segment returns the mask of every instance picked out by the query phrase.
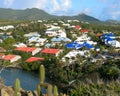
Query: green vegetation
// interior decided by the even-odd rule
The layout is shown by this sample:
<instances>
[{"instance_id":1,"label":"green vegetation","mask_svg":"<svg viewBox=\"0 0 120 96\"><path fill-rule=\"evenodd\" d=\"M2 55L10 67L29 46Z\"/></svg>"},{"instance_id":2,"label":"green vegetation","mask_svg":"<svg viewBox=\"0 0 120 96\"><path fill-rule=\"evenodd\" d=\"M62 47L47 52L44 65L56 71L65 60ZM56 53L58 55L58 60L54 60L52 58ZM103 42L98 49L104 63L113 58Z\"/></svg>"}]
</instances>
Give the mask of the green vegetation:
<instances>
[{"instance_id":1,"label":"green vegetation","mask_svg":"<svg viewBox=\"0 0 120 96\"><path fill-rule=\"evenodd\" d=\"M41 65L40 68L40 83L44 83L45 77L45 69L43 65Z\"/></svg>"},{"instance_id":2,"label":"green vegetation","mask_svg":"<svg viewBox=\"0 0 120 96\"><path fill-rule=\"evenodd\" d=\"M42 95L41 90L41 88L39 84L37 86L37 90L36 88L38 96L41 96Z\"/></svg>"},{"instance_id":3,"label":"green vegetation","mask_svg":"<svg viewBox=\"0 0 120 96\"><path fill-rule=\"evenodd\" d=\"M76 19L88 22L95 22L99 23L100 21L97 19L90 16L84 15L86 14L81 14L74 16L59 16L51 15L47 13L42 10L40 10L36 8L22 10L18 10L8 9L0 8L0 13L2 13L0 16L1 19L10 20L31 20L46 19L44 20L56 19L69 20L67 19L71 20L72 18L72 20Z\"/></svg>"},{"instance_id":4,"label":"green vegetation","mask_svg":"<svg viewBox=\"0 0 120 96\"><path fill-rule=\"evenodd\" d=\"M41 96L42 92L41 91L42 88L45 88L47 90L48 94L51 94L55 96L59 96L57 87L55 85L65 93L66 93L70 96L111 96L111 95L115 96L119 96L120 94L119 88L120 76L120 66L119 64L120 60L119 60L112 58L108 60L102 59L94 63L90 62L91 58L78 55L76 61L74 62L70 65L69 64L68 58L66 58L66 62L62 62L61 59L64 56L73 49L66 49L63 42L61 43L64 45L57 44L56 46L52 46L52 48L57 48L64 49L60 56L56 57L52 55L48 55L38 54L34 56L38 57L42 57L46 59L42 62L35 62L29 63L24 61L33 55L29 53L22 52L16 51L14 49L13 44L21 42L27 44L27 38L23 35L32 32L37 32L43 37L47 38L47 36L45 36L45 30L48 28L44 25L47 24L51 24L57 22L57 20L47 20L49 21L38 22L32 21L32 23L29 21L23 21L19 22L22 23L26 22L29 26L21 26L18 24L16 24L20 21L12 21L8 22L2 21L6 25L11 23L15 24L15 28L5 31L1 30L0 33L4 32L5 34L4 35L9 37L9 35L7 35L7 32L12 32L12 38L3 39L3 43L0 43L0 47L4 47L7 51L6 50L5 54L14 54L19 55L23 58L20 60L22 61L17 64L22 67L25 70L29 71L33 71L37 73L40 72L40 81L36 89L37 91L38 96ZM120 52L113 50L116 48L108 46L107 46L102 42L101 42L100 38L95 35L98 33L103 33L107 31L112 31L114 34L119 36L120 30L119 24L117 25L112 24L110 25L105 23L101 24L102 23L96 24L88 24L80 22L71 22L70 25L78 25L82 26L83 29L89 29L92 31L91 32L87 34L92 38L92 40L97 42L101 49L101 52L94 51L90 51L91 55L91 57L95 57L98 54L102 53L107 48L111 55L112 54L117 54ZM16 12L19 11L17 14L20 12L19 16L24 13L23 11L27 12L26 13L23 17L16 17L23 20L30 19L39 19L44 17L42 17L36 16L39 17L40 18L32 17L31 18L31 14L37 16L35 15L37 11L39 16L39 9L28 9L24 10L16 10ZM63 26L60 25L62 24L58 22L58 26L60 26L64 29L65 28L67 35L68 38L72 39L73 42L76 38L76 37L73 38L72 34L77 34L75 35L79 36L83 35L77 30L72 29L74 28L70 28ZM65 18L64 22L65 22L69 23L65 20L70 19L77 19L82 18L86 19L87 18L84 13L82 15L71 17L61 17L62 19ZM46 76L52 81L53 85L49 84L45 82L45 76ZM7 61L1 61L3 65L8 66L6 65L10 65L11 64ZM90 20L94 21L93 18L90 19L89 16L87 20ZM51 37L48 38L48 43L50 43ZM4 9L4 13L7 14L5 10L7 10L8 9ZM45 48L45 46L44 45L39 48ZM33 11L35 11L35 13L29 13ZM41 13L45 16L46 13ZM0 37L1 39L3 35L1 35ZM86 48L84 48L80 50L84 50ZM12 16L11 14L11 19L13 19ZM9 9L11 11L15 11L10 9ZM95 21L99 21L97 20L95 19ZM35 47L34 45L31 46ZM18 82L19 80L15 81ZM15 85L18 86L19 84ZM4 17L7 18L9 17ZM52 18L54 17L49 17Z\"/></svg>"},{"instance_id":5,"label":"green vegetation","mask_svg":"<svg viewBox=\"0 0 120 96\"><path fill-rule=\"evenodd\" d=\"M21 88L19 79L17 78L14 84L15 96L21 96L20 93L20 88Z\"/></svg>"},{"instance_id":6,"label":"green vegetation","mask_svg":"<svg viewBox=\"0 0 120 96\"><path fill-rule=\"evenodd\" d=\"M120 89L119 91L120 87L120 81L117 81L105 82L101 80L98 80L96 83L89 80L85 82L81 82L75 86L78 86L74 88L76 89L71 90L69 94L71 94L68 96L119 96L120 94Z\"/></svg>"},{"instance_id":7,"label":"green vegetation","mask_svg":"<svg viewBox=\"0 0 120 96\"><path fill-rule=\"evenodd\" d=\"M58 96L58 90L57 86L54 86L54 96Z\"/></svg>"}]
</instances>

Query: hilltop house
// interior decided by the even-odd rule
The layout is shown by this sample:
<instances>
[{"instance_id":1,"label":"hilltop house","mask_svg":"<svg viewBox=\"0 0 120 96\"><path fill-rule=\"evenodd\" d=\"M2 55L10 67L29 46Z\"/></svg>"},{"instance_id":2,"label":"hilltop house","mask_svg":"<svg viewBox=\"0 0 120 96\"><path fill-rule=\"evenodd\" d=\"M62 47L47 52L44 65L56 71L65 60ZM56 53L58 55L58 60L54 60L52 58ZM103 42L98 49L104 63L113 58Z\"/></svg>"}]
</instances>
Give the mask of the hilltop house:
<instances>
[{"instance_id":1,"label":"hilltop house","mask_svg":"<svg viewBox=\"0 0 120 96\"><path fill-rule=\"evenodd\" d=\"M10 62L11 63L18 61L20 58L21 60L21 56L17 55L5 55L5 57L4 55L2 59Z\"/></svg>"},{"instance_id":2,"label":"hilltop house","mask_svg":"<svg viewBox=\"0 0 120 96\"><path fill-rule=\"evenodd\" d=\"M66 33L65 30L60 28L61 27L52 26L52 27L46 30L45 34L50 37L56 36L65 37L66 37Z\"/></svg>"},{"instance_id":3,"label":"hilltop house","mask_svg":"<svg viewBox=\"0 0 120 96\"><path fill-rule=\"evenodd\" d=\"M18 47L13 50L19 51L31 53L33 55L34 55L41 51L41 48L29 47Z\"/></svg>"},{"instance_id":4,"label":"hilltop house","mask_svg":"<svg viewBox=\"0 0 120 96\"><path fill-rule=\"evenodd\" d=\"M55 55L56 57L64 50L60 49L54 49L50 48L46 48L44 49L39 53L46 54Z\"/></svg>"}]
</instances>

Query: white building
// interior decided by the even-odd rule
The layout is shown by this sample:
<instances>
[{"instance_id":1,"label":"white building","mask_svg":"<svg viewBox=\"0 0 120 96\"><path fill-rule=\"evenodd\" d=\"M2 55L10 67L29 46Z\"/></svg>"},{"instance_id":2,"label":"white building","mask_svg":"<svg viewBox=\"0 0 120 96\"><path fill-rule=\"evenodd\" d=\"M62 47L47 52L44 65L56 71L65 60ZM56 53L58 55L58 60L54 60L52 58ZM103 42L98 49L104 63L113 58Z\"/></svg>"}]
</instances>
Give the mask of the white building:
<instances>
[{"instance_id":1,"label":"white building","mask_svg":"<svg viewBox=\"0 0 120 96\"><path fill-rule=\"evenodd\" d=\"M54 26L46 30L45 34L50 37L56 36L65 37L66 37L66 33L64 29L62 29L59 27Z\"/></svg>"},{"instance_id":2,"label":"white building","mask_svg":"<svg viewBox=\"0 0 120 96\"><path fill-rule=\"evenodd\" d=\"M17 43L19 44L15 44L12 46L17 47L27 47L27 45L23 43Z\"/></svg>"},{"instance_id":3,"label":"white building","mask_svg":"<svg viewBox=\"0 0 120 96\"><path fill-rule=\"evenodd\" d=\"M6 26L1 26L0 29L6 31L4 30L12 29L15 27L12 25L8 25Z\"/></svg>"},{"instance_id":4,"label":"white building","mask_svg":"<svg viewBox=\"0 0 120 96\"><path fill-rule=\"evenodd\" d=\"M66 62L66 58L70 59L69 60L69 63L71 63L76 59L77 55L83 56L86 57L90 57L90 51L88 50L81 51L79 50L73 50L71 51L62 58L62 61L65 62Z\"/></svg>"},{"instance_id":5,"label":"white building","mask_svg":"<svg viewBox=\"0 0 120 96\"><path fill-rule=\"evenodd\" d=\"M24 37L29 37L27 38L35 36L36 37L40 37L42 35L38 34L38 32L31 32L27 34L24 34Z\"/></svg>"}]
</instances>

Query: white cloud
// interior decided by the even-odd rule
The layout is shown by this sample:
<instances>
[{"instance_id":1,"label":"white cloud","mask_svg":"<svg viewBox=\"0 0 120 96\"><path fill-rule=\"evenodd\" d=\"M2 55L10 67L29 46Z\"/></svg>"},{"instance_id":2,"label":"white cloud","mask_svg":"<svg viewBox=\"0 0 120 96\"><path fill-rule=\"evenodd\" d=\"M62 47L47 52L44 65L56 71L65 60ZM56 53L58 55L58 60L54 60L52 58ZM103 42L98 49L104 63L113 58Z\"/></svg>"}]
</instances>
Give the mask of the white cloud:
<instances>
[{"instance_id":1,"label":"white cloud","mask_svg":"<svg viewBox=\"0 0 120 96\"><path fill-rule=\"evenodd\" d=\"M55 13L59 11L64 12L66 12L71 8L72 4L72 0L37 0L33 5L32 7L39 8L39 9L43 9L50 12L51 13ZM64 13L63 12L63 14L64 14Z\"/></svg>"},{"instance_id":2,"label":"white cloud","mask_svg":"<svg viewBox=\"0 0 120 96\"><path fill-rule=\"evenodd\" d=\"M4 5L7 7L11 6L13 4L14 0L4 0Z\"/></svg>"},{"instance_id":3,"label":"white cloud","mask_svg":"<svg viewBox=\"0 0 120 96\"><path fill-rule=\"evenodd\" d=\"M92 11L88 8L85 8L83 11L83 13L88 14L92 13L90 12Z\"/></svg>"},{"instance_id":4,"label":"white cloud","mask_svg":"<svg viewBox=\"0 0 120 96\"><path fill-rule=\"evenodd\" d=\"M44 9L46 6L46 4L48 0L36 0L36 2L34 3L32 7L39 8L40 9Z\"/></svg>"}]
</instances>

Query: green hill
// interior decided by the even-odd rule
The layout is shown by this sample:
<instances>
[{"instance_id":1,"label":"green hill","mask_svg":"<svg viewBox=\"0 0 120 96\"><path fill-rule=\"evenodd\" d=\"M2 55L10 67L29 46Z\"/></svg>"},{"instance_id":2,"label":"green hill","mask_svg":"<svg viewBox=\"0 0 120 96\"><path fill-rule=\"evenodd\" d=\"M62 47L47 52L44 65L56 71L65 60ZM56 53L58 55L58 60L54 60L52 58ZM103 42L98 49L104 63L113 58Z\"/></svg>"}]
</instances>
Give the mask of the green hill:
<instances>
[{"instance_id":1,"label":"green hill","mask_svg":"<svg viewBox=\"0 0 120 96\"><path fill-rule=\"evenodd\" d=\"M59 16L51 15L42 10L35 8L22 10L18 10L10 9L0 8L0 19L11 20L33 20L44 19L48 19L46 20L51 19L66 19L64 20L73 19L77 19L82 21L91 22L101 22L99 20L95 18L84 14L80 14L75 16Z\"/></svg>"}]
</instances>

